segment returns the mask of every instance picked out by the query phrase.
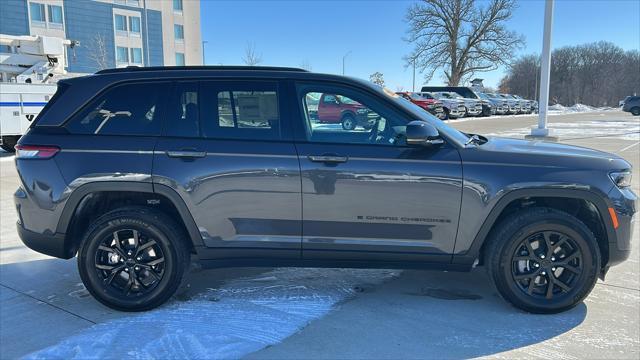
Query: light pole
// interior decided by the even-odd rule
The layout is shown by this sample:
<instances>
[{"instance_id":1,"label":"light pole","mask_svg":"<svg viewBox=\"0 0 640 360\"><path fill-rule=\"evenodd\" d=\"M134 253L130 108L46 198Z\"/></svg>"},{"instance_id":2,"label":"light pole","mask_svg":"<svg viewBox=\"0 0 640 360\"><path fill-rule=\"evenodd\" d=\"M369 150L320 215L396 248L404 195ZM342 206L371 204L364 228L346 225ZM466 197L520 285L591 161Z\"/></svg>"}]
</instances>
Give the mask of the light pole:
<instances>
[{"instance_id":1,"label":"light pole","mask_svg":"<svg viewBox=\"0 0 640 360\"><path fill-rule=\"evenodd\" d=\"M202 59L203 65L206 65L205 56L205 44L209 43L207 42L209 41L202 41Z\"/></svg>"},{"instance_id":2,"label":"light pole","mask_svg":"<svg viewBox=\"0 0 640 360\"><path fill-rule=\"evenodd\" d=\"M556 139L551 131L547 127L547 117L549 97L550 76L551 44L553 17L554 0L546 0L545 5L545 16L544 23L543 44L541 62L541 72L539 106L539 113L538 126L531 129L531 134L526 138L538 138L554 140Z\"/></svg>"},{"instance_id":3,"label":"light pole","mask_svg":"<svg viewBox=\"0 0 640 360\"><path fill-rule=\"evenodd\" d=\"M416 64L416 59L414 56L413 63L413 73L412 88L412 92L415 92L415 82Z\"/></svg>"},{"instance_id":4,"label":"light pole","mask_svg":"<svg viewBox=\"0 0 640 360\"><path fill-rule=\"evenodd\" d=\"M344 77L345 73L345 60L347 57L352 51L351 50L347 52L342 58L342 74Z\"/></svg>"}]
</instances>

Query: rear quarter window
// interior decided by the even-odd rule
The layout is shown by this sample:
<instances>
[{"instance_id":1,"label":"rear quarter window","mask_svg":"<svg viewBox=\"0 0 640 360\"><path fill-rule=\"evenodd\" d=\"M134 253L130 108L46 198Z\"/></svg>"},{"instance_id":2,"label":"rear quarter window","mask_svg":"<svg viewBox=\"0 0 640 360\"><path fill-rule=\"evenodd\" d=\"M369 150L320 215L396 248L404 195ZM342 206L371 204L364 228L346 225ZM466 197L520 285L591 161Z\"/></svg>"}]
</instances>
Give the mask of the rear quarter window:
<instances>
[{"instance_id":1,"label":"rear quarter window","mask_svg":"<svg viewBox=\"0 0 640 360\"><path fill-rule=\"evenodd\" d=\"M89 102L84 108L73 116L65 125L66 129L71 133L77 134L112 135L157 136L161 131L160 107L163 95L169 87L169 82L148 82L144 83L132 83L117 85L108 89Z\"/></svg>"}]
</instances>

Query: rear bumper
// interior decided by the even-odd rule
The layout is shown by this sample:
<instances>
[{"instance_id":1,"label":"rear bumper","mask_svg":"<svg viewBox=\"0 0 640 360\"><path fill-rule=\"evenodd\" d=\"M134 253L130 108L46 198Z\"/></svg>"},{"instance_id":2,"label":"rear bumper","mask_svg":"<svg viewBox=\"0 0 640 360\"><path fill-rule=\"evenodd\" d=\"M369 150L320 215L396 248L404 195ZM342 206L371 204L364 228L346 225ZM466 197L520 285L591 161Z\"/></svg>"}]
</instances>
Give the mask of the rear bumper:
<instances>
[{"instance_id":1,"label":"rear bumper","mask_svg":"<svg viewBox=\"0 0 640 360\"><path fill-rule=\"evenodd\" d=\"M42 234L25 229L19 221L17 224L17 231L20 238L26 246L35 251L51 256L66 259L73 257L73 254L69 254L65 245L65 234Z\"/></svg>"}]
</instances>

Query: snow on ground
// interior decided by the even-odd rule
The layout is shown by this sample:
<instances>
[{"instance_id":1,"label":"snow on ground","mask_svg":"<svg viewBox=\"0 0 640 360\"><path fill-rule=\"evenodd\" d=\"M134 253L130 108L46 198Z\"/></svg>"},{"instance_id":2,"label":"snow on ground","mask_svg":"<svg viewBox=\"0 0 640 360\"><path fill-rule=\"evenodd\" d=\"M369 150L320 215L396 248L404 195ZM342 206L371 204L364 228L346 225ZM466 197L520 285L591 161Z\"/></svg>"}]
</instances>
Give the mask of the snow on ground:
<instances>
[{"instance_id":1,"label":"snow on ground","mask_svg":"<svg viewBox=\"0 0 640 360\"><path fill-rule=\"evenodd\" d=\"M138 359L203 358L237 358L279 342L306 326L310 322L328 313L333 307L360 292L397 276L399 271L389 270L343 269L277 268L254 278L246 278L232 281L220 288L211 289L185 302L172 304L141 314L100 323L55 345L27 356L26 359L84 359L107 358L113 359L130 358Z\"/></svg>"},{"instance_id":2,"label":"snow on ground","mask_svg":"<svg viewBox=\"0 0 640 360\"><path fill-rule=\"evenodd\" d=\"M573 139L595 137L603 137L614 138L622 140L631 140L640 141L640 122L622 121L592 120L588 121L566 122L549 122L548 127L553 130L554 134L564 140ZM521 138L531 133L531 127L524 127L497 133L485 134L491 136L512 137Z\"/></svg>"},{"instance_id":3,"label":"snow on ground","mask_svg":"<svg viewBox=\"0 0 640 360\"><path fill-rule=\"evenodd\" d=\"M606 107L602 107L598 108L582 104L578 104L568 107L558 104L549 106L548 115L563 115L579 113L597 112L614 111L619 110L619 108ZM493 115L490 117L491 119L502 118L510 118L526 116L539 116L533 112L532 114L522 115L524 114L510 115ZM464 122L469 121L482 119L486 119L486 117L464 117L466 118L448 120L447 122L450 123Z\"/></svg>"}]
</instances>

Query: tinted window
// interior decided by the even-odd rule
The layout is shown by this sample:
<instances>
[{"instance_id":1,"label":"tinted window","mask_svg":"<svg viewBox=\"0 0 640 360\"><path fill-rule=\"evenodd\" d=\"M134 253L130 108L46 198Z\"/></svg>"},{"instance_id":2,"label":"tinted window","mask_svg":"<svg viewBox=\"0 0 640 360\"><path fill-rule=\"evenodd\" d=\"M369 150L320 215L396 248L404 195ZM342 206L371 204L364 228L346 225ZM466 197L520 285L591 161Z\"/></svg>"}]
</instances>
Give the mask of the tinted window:
<instances>
[{"instance_id":1,"label":"tinted window","mask_svg":"<svg viewBox=\"0 0 640 360\"><path fill-rule=\"evenodd\" d=\"M119 85L111 88L90 102L90 104L69 120L66 127L71 133L84 134L113 135L160 135L160 126L158 106L161 102L161 94L167 89L168 83L155 83L143 83Z\"/></svg>"},{"instance_id":2,"label":"tinted window","mask_svg":"<svg viewBox=\"0 0 640 360\"><path fill-rule=\"evenodd\" d=\"M169 136L192 137L196 137L200 136L199 116L198 95L198 82L180 82L176 83L173 95L169 101L168 107L166 113L166 129L165 134Z\"/></svg>"},{"instance_id":3,"label":"tinted window","mask_svg":"<svg viewBox=\"0 0 640 360\"><path fill-rule=\"evenodd\" d=\"M201 85L202 107L201 119L203 132L203 136L211 138L254 139L266 139L275 140L280 139L280 117L278 103L278 93L275 85L261 84L243 86L239 84L226 86L212 83L205 83Z\"/></svg>"},{"instance_id":4,"label":"tinted window","mask_svg":"<svg viewBox=\"0 0 640 360\"><path fill-rule=\"evenodd\" d=\"M370 96L348 89L324 86L316 88L311 86L301 89L300 97L305 118L306 131L308 140L314 142L393 145L405 145L404 134L406 127L406 122L399 117ZM318 103L312 100L320 97L324 100ZM326 102L327 98L335 99L333 103Z\"/></svg>"}]
</instances>

